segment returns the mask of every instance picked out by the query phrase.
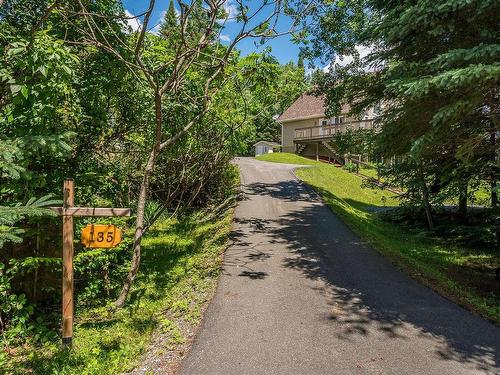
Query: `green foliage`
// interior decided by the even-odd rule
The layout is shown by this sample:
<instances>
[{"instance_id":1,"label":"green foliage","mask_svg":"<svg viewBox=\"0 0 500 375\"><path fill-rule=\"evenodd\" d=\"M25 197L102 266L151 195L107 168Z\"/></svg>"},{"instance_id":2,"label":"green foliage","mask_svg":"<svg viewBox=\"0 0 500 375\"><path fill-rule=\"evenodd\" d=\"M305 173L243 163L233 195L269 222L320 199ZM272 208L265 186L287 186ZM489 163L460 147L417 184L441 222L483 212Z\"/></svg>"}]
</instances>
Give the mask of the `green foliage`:
<instances>
[{"instance_id":1,"label":"green foliage","mask_svg":"<svg viewBox=\"0 0 500 375\"><path fill-rule=\"evenodd\" d=\"M442 209L437 212L435 216L437 222L433 234L444 239L449 243L459 244L459 246L477 249L483 251L494 252L496 247L496 224L499 218L498 212L477 209L470 213L467 223L461 222L450 210ZM424 216L422 210L415 209L413 206L405 205L395 210L385 213L383 218L386 221L403 224L404 226L416 231L425 231L425 223L423 219Z\"/></svg>"},{"instance_id":2,"label":"green foliage","mask_svg":"<svg viewBox=\"0 0 500 375\"><path fill-rule=\"evenodd\" d=\"M11 260L8 268L4 263L0 262L0 331L2 339L2 345L6 348L13 345L18 345L26 342L35 343L47 342L47 341L55 338L54 332L50 332L45 325L42 317L38 317L35 321L32 318L35 306L27 300L25 294L20 294L15 292L12 285L16 277L18 277L33 268L39 267L41 262L47 264L53 262L50 261L32 258L26 258L22 260Z\"/></svg>"},{"instance_id":3,"label":"green foliage","mask_svg":"<svg viewBox=\"0 0 500 375\"><path fill-rule=\"evenodd\" d=\"M61 205L62 201L52 199L52 195L47 195L38 199L32 198L25 204L18 203L12 206L0 206L0 250L6 242L14 242L18 243L22 240L20 236L25 231L15 226L21 221L28 217L53 216L56 214L45 207Z\"/></svg>"},{"instance_id":4,"label":"green foliage","mask_svg":"<svg viewBox=\"0 0 500 375\"><path fill-rule=\"evenodd\" d=\"M6 271L4 263L0 263L0 294L1 300L0 308L1 330L3 338L3 345L7 346L12 343L15 343L15 339L19 339L29 334L29 319L33 311L33 306L27 303L26 296L23 294L17 295L11 291L11 283L17 271L17 267L12 267Z\"/></svg>"},{"instance_id":5,"label":"green foliage","mask_svg":"<svg viewBox=\"0 0 500 375\"><path fill-rule=\"evenodd\" d=\"M74 91L71 86L73 75L73 67L77 60L75 55L58 40L54 39L45 32L38 32L31 40L18 35L6 25L0 33L0 91L2 98L0 105L0 138L2 146L0 148L0 180L6 189L14 181L21 179L29 183L21 195L16 197L11 194L6 195L12 198L28 199L35 191L37 186L42 186L47 183L43 173L35 172L38 168L49 160L62 159L69 156L71 148L68 142L73 133L71 130L78 115L78 107L73 99Z\"/></svg>"},{"instance_id":6,"label":"green foliage","mask_svg":"<svg viewBox=\"0 0 500 375\"><path fill-rule=\"evenodd\" d=\"M357 155L361 155L375 159L377 156L376 152L374 148L375 131L371 129L366 129L352 130L350 129L342 133L336 133L330 143L332 147L336 150L339 155L352 154Z\"/></svg>"},{"instance_id":7,"label":"green foliage","mask_svg":"<svg viewBox=\"0 0 500 375\"><path fill-rule=\"evenodd\" d=\"M238 79L234 85L227 88L228 99L232 101L239 116L238 121L243 123L233 138L235 142L234 146L239 154L252 154L254 144L258 141L263 140L280 142L281 133L281 125L276 121L276 117L292 104L295 99L307 89L307 84L304 77L304 68L292 64L280 65L275 58L266 51L261 54L253 53L243 58L238 61Z\"/></svg>"},{"instance_id":8,"label":"green foliage","mask_svg":"<svg viewBox=\"0 0 500 375\"><path fill-rule=\"evenodd\" d=\"M350 162L343 165L343 169L347 170L347 171L352 173L357 171L357 167L356 163L354 163Z\"/></svg>"},{"instance_id":9,"label":"green foliage","mask_svg":"<svg viewBox=\"0 0 500 375\"><path fill-rule=\"evenodd\" d=\"M460 197L471 197L479 185L489 185L490 205L496 205L498 171L498 87L500 47L496 24L493 20L500 10L498 3L489 0L475 1L449 0L440 2L424 1L391 2L374 0L353 0L333 3L324 1L325 7L314 10L321 26L313 30L313 41L304 49L310 57L325 57L329 61L348 55L354 55L352 61L342 66L333 63L328 73L317 78L317 91L326 93L329 113L338 112L342 103L350 103L353 114L360 114L370 106L381 106L383 110L378 120L378 132L371 145L377 159L382 156L389 160L396 156L397 163L388 163L381 169L384 179L406 191L402 198L414 205L428 206L456 200ZM361 60L359 52L364 48L371 53ZM468 199L460 199L461 211L465 210Z\"/></svg>"},{"instance_id":10,"label":"green foliage","mask_svg":"<svg viewBox=\"0 0 500 375\"><path fill-rule=\"evenodd\" d=\"M62 350L58 338L53 338L35 347L20 348L18 355L9 359L6 368L14 373L22 373L29 369L35 374L59 373L70 374L90 373L95 374L114 374L128 371L136 365L148 344L155 329L165 335L166 351L187 340L188 332L185 327L192 327L199 323L202 310L214 291L221 264L221 255L225 248L231 228L231 215L227 212L213 222L200 223L196 214L181 220L162 218L155 224L144 241L143 270L133 288L131 303L124 309L114 310L96 301L85 309L79 304L75 334L78 340L69 357L67 351ZM86 253L82 258L78 258L79 271L96 273L99 269L86 265L92 255ZM86 301L97 295L101 298L100 294L93 294L93 287L86 290Z\"/></svg>"}]
</instances>

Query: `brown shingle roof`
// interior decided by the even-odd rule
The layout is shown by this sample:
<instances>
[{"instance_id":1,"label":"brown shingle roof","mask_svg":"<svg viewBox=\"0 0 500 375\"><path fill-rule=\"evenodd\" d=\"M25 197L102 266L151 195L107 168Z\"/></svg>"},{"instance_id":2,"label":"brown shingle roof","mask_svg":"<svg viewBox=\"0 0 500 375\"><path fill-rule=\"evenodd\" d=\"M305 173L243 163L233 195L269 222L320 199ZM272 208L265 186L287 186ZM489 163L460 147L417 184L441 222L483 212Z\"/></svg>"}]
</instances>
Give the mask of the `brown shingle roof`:
<instances>
[{"instance_id":1,"label":"brown shingle roof","mask_svg":"<svg viewBox=\"0 0 500 375\"><path fill-rule=\"evenodd\" d=\"M325 103L324 96L315 96L310 94L304 93L288 108L279 116L278 121L281 122L285 122L298 119L319 117L323 117L325 113L325 109L324 105Z\"/></svg>"}]
</instances>

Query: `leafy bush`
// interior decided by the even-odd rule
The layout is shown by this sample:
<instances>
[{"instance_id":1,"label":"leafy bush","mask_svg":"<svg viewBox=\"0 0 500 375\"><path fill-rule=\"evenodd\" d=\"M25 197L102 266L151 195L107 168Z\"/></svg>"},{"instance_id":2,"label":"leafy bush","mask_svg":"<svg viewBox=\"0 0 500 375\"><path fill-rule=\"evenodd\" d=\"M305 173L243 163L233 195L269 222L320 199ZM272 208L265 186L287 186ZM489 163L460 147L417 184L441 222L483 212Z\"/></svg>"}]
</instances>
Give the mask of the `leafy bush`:
<instances>
[{"instance_id":1,"label":"leafy bush","mask_svg":"<svg viewBox=\"0 0 500 375\"><path fill-rule=\"evenodd\" d=\"M4 347L8 347L12 345L16 345L27 341L32 342L44 342L54 338L55 333L48 330L40 316L33 320L32 316L34 312L34 305L28 302L25 294L16 293L13 289L12 283L14 278L34 267L40 266L38 261L31 258L27 258L22 260L12 260L7 268L4 263L0 263L0 330Z\"/></svg>"},{"instance_id":2,"label":"leafy bush","mask_svg":"<svg viewBox=\"0 0 500 375\"><path fill-rule=\"evenodd\" d=\"M457 212L448 208L441 208L434 211L436 225L431 232L427 230L426 225L425 210L421 207L410 205L395 208L381 214L381 217L386 221L401 224L419 231L424 235L441 238L472 248L479 249L495 249L498 245L497 231L499 216L495 209L478 209L469 213L467 223L457 213Z\"/></svg>"},{"instance_id":3,"label":"leafy bush","mask_svg":"<svg viewBox=\"0 0 500 375\"><path fill-rule=\"evenodd\" d=\"M356 163L349 162L349 163L344 164L343 169L347 170L349 172L355 172L357 171L357 167Z\"/></svg>"},{"instance_id":4,"label":"leafy bush","mask_svg":"<svg viewBox=\"0 0 500 375\"><path fill-rule=\"evenodd\" d=\"M133 240L133 236L127 235L116 248L110 249L89 249L81 248L74 257L75 278L77 281L75 285L77 305L81 306L92 307L105 305L112 298L116 297L129 266L130 254L128 250Z\"/></svg>"}]
</instances>

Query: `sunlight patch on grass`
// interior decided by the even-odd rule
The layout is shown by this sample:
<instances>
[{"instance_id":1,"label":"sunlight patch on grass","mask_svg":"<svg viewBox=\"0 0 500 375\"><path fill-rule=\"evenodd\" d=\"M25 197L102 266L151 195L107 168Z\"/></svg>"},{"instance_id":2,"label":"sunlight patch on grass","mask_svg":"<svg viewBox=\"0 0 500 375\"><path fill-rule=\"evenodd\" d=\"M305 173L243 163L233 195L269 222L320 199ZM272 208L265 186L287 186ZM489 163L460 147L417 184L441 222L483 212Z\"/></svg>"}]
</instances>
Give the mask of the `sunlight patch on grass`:
<instances>
[{"instance_id":1,"label":"sunlight patch on grass","mask_svg":"<svg viewBox=\"0 0 500 375\"><path fill-rule=\"evenodd\" d=\"M340 168L327 164L319 163L315 168L299 169L296 175L307 182L311 182L315 188L328 191L336 196L339 200L338 204L342 204L355 209L366 211L371 206L381 207L386 206L396 206L398 202L396 194L380 188L369 188L364 185L365 181L361 178Z\"/></svg>"},{"instance_id":2,"label":"sunlight patch on grass","mask_svg":"<svg viewBox=\"0 0 500 375\"><path fill-rule=\"evenodd\" d=\"M201 224L192 218L181 221L175 220L162 220L153 227L143 242L143 248L141 268L130 295L130 300L124 309L113 310L112 305L76 312L77 321L74 334L74 349L70 352L61 350L58 343L48 344L37 350L31 349L30 354L19 359L18 367L20 373L26 369L35 374L115 374L125 372L137 365L154 332L159 329L171 333L165 344L168 351L186 340L174 322L167 319L168 314L194 325L200 321L202 308L214 292L221 265L221 255L225 248L231 228L232 215L228 214L213 223L205 223Z\"/></svg>"},{"instance_id":3,"label":"sunlight patch on grass","mask_svg":"<svg viewBox=\"0 0 500 375\"><path fill-rule=\"evenodd\" d=\"M270 153L268 154L264 154L256 157L257 160L264 161L279 163L291 164L306 165L317 165L321 163L295 154L289 153Z\"/></svg>"}]
</instances>

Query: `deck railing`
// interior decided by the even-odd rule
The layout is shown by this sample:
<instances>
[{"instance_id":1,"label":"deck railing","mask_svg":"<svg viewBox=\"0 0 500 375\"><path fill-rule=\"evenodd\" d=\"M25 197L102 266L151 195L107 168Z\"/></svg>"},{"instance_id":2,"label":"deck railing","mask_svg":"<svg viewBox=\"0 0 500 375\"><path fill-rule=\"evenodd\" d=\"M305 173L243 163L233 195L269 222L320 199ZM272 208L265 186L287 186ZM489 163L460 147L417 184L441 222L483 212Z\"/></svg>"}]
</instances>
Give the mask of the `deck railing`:
<instances>
[{"instance_id":1,"label":"deck railing","mask_svg":"<svg viewBox=\"0 0 500 375\"><path fill-rule=\"evenodd\" d=\"M335 134L339 133L343 133L350 129L354 130L363 129L371 129L373 126L373 120L362 120L358 121L354 121L346 122L338 124L321 126L310 127L300 128L296 129L294 135L294 141L303 140L323 139L332 138Z\"/></svg>"}]
</instances>

